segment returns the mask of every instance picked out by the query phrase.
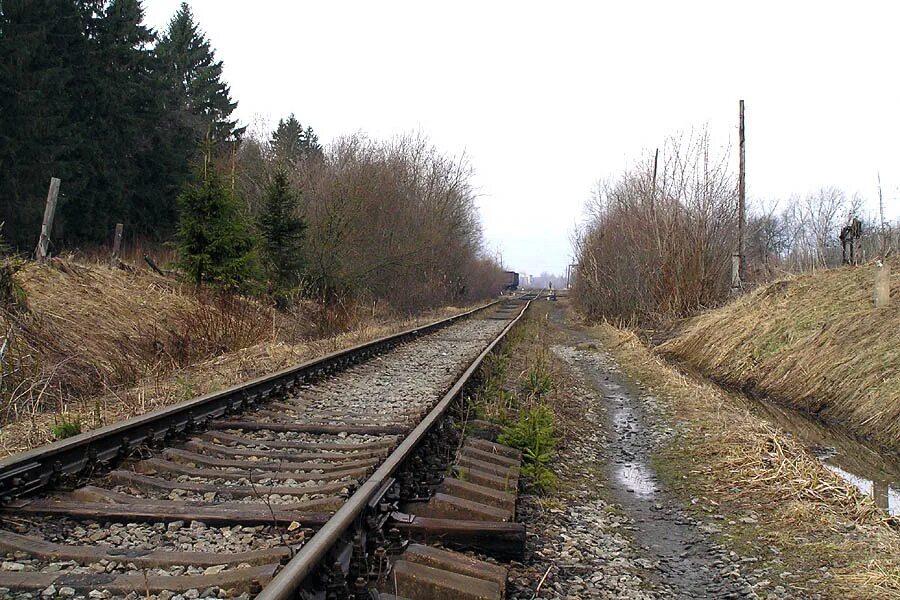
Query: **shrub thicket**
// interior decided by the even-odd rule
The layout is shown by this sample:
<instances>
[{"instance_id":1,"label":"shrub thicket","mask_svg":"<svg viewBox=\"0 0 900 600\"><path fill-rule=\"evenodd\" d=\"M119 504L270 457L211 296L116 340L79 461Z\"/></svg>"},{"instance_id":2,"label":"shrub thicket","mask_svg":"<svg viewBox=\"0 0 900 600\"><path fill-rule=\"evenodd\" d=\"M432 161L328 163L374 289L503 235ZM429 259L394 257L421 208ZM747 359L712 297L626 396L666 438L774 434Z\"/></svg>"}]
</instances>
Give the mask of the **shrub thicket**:
<instances>
[{"instance_id":1,"label":"shrub thicket","mask_svg":"<svg viewBox=\"0 0 900 600\"><path fill-rule=\"evenodd\" d=\"M284 168L288 189L278 192L288 194L294 203L293 211L284 206L278 210L301 218L305 224L301 253L303 260L301 271L305 292L327 301L383 301L406 312L439 304L469 302L496 293L501 287L501 273L497 264L483 253L483 239L471 181L472 169L465 160L445 156L421 136L401 136L388 141L375 141L359 134L339 139L322 151L285 160L282 148L260 136L246 138L237 157L238 192L250 209L262 215L270 211L271 189L260 182L269 182Z\"/></svg>"},{"instance_id":2,"label":"shrub thicket","mask_svg":"<svg viewBox=\"0 0 900 600\"><path fill-rule=\"evenodd\" d=\"M626 321L644 320L652 317L685 315L700 307L717 304L727 296L730 285L731 259L737 242L736 183L727 167L727 156L711 157L709 137L705 132L685 140L669 140L662 152L655 182L653 160L650 156L617 178L599 184L589 208L589 221L578 241L579 270L575 286L575 298L583 310L592 318L604 317Z\"/></svg>"}]
</instances>

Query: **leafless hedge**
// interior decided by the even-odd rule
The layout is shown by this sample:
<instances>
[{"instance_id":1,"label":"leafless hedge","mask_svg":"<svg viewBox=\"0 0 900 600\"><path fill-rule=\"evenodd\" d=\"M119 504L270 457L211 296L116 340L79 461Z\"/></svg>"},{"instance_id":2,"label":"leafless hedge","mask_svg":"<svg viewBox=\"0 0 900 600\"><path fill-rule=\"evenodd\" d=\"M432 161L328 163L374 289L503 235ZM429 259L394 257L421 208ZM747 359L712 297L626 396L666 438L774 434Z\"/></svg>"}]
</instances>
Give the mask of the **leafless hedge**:
<instances>
[{"instance_id":1,"label":"leafless hedge","mask_svg":"<svg viewBox=\"0 0 900 600\"><path fill-rule=\"evenodd\" d=\"M499 267L482 252L483 237L471 182L472 170L466 159L444 156L424 136L400 136L388 141L377 141L360 134L339 138L325 150L324 157L291 164L291 175L299 200L297 211L307 223L304 257L305 292L313 297L383 301L404 312L441 304L466 302L498 293L502 280ZM241 149L238 186L251 211L257 210L274 162L263 142L249 140Z\"/></svg>"},{"instance_id":2,"label":"leafless hedge","mask_svg":"<svg viewBox=\"0 0 900 600\"><path fill-rule=\"evenodd\" d=\"M730 284L730 257L736 245L736 180L727 168L727 154L711 156L709 134L703 131L683 138L670 139L662 149L654 183L653 155L646 156L633 167L618 177L598 184L589 208L589 219L577 242L579 268L575 286L575 296L582 309L591 317L630 321L644 320L662 316L679 316L719 302L727 296Z\"/></svg>"}]
</instances>

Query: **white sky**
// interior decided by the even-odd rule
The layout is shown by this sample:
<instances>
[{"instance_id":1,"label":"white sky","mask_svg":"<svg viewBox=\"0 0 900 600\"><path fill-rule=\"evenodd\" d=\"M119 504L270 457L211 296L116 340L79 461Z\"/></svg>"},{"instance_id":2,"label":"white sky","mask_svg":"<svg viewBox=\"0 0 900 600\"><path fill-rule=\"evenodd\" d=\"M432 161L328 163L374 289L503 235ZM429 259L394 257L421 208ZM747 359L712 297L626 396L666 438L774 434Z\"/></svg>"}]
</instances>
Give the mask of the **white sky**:
<instances>
[{"instance_id":1,"label":"white sky","mask_svg":"<svg viewBox=\"0 0 900 600\"><path fill-rule=\"evenodd\" d=\"M225 76L239 105L237 115L245 124L260 117L274 121L293 112L325 141L360 130L378 138L421 129L442 151L466 153L476 169L485 236L510 268L529 273L564 272L571 255L569 237L596 180L620 172L645 149L661 146L667 136L706 124L725 143L736 143L738 99L746 101L748 195L753 199L783 198L831 184L864 195L873 210L877 202L876 172L880 171L890 217L900 217L900 81L897 77L899 2L730 2L662 2L388 1L192 0L191 9L225 65ZM144 0L147 24L162 30L181 0Z\"/></svg>"}]
</instances>

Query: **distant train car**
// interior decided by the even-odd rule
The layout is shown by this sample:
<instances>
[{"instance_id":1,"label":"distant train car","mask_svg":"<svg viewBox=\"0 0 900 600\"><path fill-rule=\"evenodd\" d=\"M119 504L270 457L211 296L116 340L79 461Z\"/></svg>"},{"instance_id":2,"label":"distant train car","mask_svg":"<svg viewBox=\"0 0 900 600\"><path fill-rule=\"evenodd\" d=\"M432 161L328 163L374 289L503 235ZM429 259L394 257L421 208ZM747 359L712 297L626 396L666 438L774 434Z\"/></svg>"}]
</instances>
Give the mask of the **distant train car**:
<instances>
[{"instance_id":1,"label":"distant train car","mask_svg":"<svg viewBox=\"0 0 900 600\"><path fill-rule=\"evenodd\" d=\"M519 275L517 272L509 271L504 272L505 277L504 282L504 290L512 291L513 290L517 290L519 285Z\"/></svg>"}]
</instances>

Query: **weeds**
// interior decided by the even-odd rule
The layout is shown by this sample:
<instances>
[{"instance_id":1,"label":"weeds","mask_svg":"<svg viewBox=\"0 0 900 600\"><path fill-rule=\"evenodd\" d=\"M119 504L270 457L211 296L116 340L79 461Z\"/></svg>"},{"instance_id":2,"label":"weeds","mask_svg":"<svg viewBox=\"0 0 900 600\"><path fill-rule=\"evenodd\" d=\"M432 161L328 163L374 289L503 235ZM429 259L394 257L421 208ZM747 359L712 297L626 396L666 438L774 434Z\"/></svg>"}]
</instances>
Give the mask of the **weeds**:
<instances>
[{"instance_id":1,"label":"weeds","mask_svg":"<svg viewBox=\"0 0 900 600\"><path fill-rule=\"evenodd\" d=\"M551 410L544 404L536 404L531 407L520 411L517 420L505 429L498 439L499 443L522 450L524 461L521 474L528 479L531 487L540 493L547 493L556 487L556 477L548 467L556 444L555 431L555 418Z\"/></svg>"},{"instance_id":2,"label":"weeds","mask_svg":"<svg viewBox=\"0 0 900 600\"><path fill-rule=\"evenodd\" d=\"M554 382L548 353L543 347L535 321L527 318L508 335L504 351L487 356L482 367L482 382L472 402L476 417L500 424L504 428L497 442L522 450L524 460L521 473L531 489L538 493L548 493L556 487L556 479L549 467L556 444L554 413L543 401L553 392ZM524 368L520 363L524 359Z\"/></svg>"},{"instance_id":3,"label":"weeds","mask_svg":"<svg viewBox=\"0 0 900 600\"><path fill-rule=\"evenodd\" d=\"M530 398L535 399L539 399L547 395L552 390L552 377L547 364L546 354L541 351L527 373L526 380L526 389Z\"/></svg>"},{"instance_id":4,"label":"weeds","mask_svg":"<svg viewBox=\"0 0 900 600\"><path fill-rule=\"evenodd\" d=\"M24 261L10 254L10 249L2 236L3 223L0 223L0 309L17 312L27 309L27 296L25 290L17 278L17 274L24 266Z\"/></svg>"},{"instance_id":5,"label":"weeds","mask_svg":"<svg viewBox=\"0 0 900 600\"><path fill-rule=\"evenodd\" d=\"M482 368L482 383L474 399L473 408L476 417L501 424L505 424L509 419L509 414L516 409L516 396L506 388L504 383L507 376L510 358L508 353L502 352L493 354L489 354L485 359Z\"/></svg>"},{"instance_id":6,"label":"weeds","mask_svg":"<svg viewBox=\"0 0 900 600\"><path fill-rule=\"evenodd\" d=\"M64 419L50 427L51 433L55 439L60 440L80 434L82 431L82 425L80 419L76 418L73 420Z\"/></svg>"}]
</instances>

